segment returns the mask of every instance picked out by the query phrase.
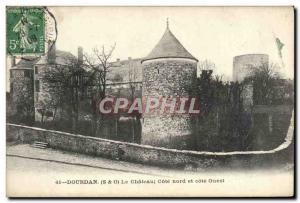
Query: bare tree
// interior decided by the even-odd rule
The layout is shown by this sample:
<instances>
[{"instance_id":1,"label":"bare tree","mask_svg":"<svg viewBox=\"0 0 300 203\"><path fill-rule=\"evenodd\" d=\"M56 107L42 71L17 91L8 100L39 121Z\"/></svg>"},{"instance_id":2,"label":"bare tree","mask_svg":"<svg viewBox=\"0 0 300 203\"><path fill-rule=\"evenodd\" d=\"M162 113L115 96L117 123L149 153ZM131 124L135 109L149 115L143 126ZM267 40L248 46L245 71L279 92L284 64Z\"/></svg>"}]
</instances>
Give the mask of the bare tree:
<instances>
[{"instance_id":1,"label":"bare tree","mask_svg":"<svg viewBox=\"0 0 300 203\"><path fill-rule=\"evenodd\" d=\"M115 75L112 79L113 82L123 82L123 76L122 78L121 74L118 73L116 74Z\"/></svg>"},{"instance_id":2,"label":"bare tree","mask_svg":"<svg viewBox=\"0 0 300 203\"><path fill-rule=\"evenodd\" d=\"M128 77L130 92L130 96L132 100L134 99L136 90L137 88L137 81L138 77L136 68L132 63L132 61L129 61L129 63Z\"/></svg>"},{"instance_id":3,"label":"bare tree","mask_svg":"<svg viewBox=\"0 0 300 203\"><path fill-rule=\"evenodd\" d=\"M42 117L41 118L41 123L44 123L45 119L52 117L52 121L54 121L56 118L56 114L59 107L60 107L61 101L59 97L58 91L51 88L52 89L49 89L40 96L43 97L43 100L39 100L37 104L38 110L37 108L38 113L40 113Z\"/></svg>"},{"instance_id":4,"label":"bare tree","mask_svg":"<svg viewBox=\"0 0 300 203\"><path fill-rule=\"evenodd\" d=\"M91 55L85 54L84 57L84 64L90 73L91 77L91 79L93 82L92 100L92 118L93 118L92 122L93 134L97 136L99 125L102 125L102 119L103 117L99 111L97 107L100 102L106 97L107 79L107 75L112 65L110 61L113 53L115 49L116 45L115 44L107 51L103 45L101 49L95 48L94 48L92 53Z\"/></svg>"},{"instance_id":5,"label":"bare tree","mask_svg":"<svg viewBox=\"0 0 300 203\"><path fill-rule=\"evenodd\" d=\"M202 71L205 70L210 70L215 71L216 67L215 63L207 59L206 59L202 61L199 61L198 66L198 70L200 73L200 75Z\"/></svg>"},{"instance_id":6,"label":"bare tree","mask_svg":"<svg viewBox=\"0 0 300 203\"><path fill-rule=\"evenodd\" d=\"M136 67L133 65L131 60L129 60L128 80L129 80L130 98L130 99L132 103L134 101L137 87L137 76L138 78ZM132 140L134 143L136 138L135 133L135 121L140 119L138 115L134 115L132 121L131 119L132 136Z\"/></svg>"},{"instance_id":7,"label":"bare tree","mask_svg":"<svg viewBox=\"0 0 300 203\"><path fill-rule=\"evenodd\" d=\"M30 77L20 77L15 74L14 77L11 78L12 88L13 95L12 99L12 103L15 104L17 119L18 117L18 121L26 122L30 120L33 120L34 114L34 110L33 103L34 103L32 94L33 95L34 94L33 87L32 78Z\"/></svg>"},{"instance_id":8,"label":"bare tree","mask_svg":"<svg viewBox=\"0 0 300 203\"><path fill-rule=\"evenodd\" d=\"M45 99L43 104L45 109L50 109L54 110L53 118L56 113L58 107L66 111L72 122L72 132L76 133L78 124L79 112L79 98L86 84L83 83L83 79L85 71L82 67L82 63L75 57L71 56L65 56L64 59L64 64L54 64L47 68L44 72L42 79L46 88L44 88L49 97L54 99L48 101Z\"/></svg>"},{"instance_id":9,"label":"bare tree","mask_svg":"<svg viewBox=\"0 0 300 203\"><path fill-rule=\"evenodd\" d=\"M279 78L279 75L277 71L278 69L278 65L271 63L270 65L267 63L265 63L260 66L254 67L251 68L251 75L245 79L243 83L244 85L249 83L250 81L253 85L254 93L253 99L254 97L254 103L257 104L272 104L273 99L275 91L276 82Z\"/></svg>"}]
</instances>

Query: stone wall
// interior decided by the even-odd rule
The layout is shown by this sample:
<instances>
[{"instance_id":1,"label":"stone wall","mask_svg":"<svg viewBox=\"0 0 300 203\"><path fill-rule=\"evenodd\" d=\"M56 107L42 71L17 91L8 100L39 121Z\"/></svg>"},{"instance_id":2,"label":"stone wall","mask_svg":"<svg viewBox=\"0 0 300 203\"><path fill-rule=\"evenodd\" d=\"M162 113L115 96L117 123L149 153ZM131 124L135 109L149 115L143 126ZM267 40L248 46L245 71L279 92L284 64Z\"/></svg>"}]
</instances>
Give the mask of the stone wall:
<instances>
[{"instance_id":1,"label":"stone wall","mask_svg":"<svg viewBox=\"0 0 300 203\"><path fill-rule=\"evenodd\" d=\"M156 116L149 116L143 119L142 135L141 144L147 144L153 146L157 146L161 147L181 149L187 149L191 148L190 140L192 139L190 124L191 126L191 119L189 115L177 115L173 116L169 115L158 115Z\"/></svg>"},{"instance_id":2,"label":"stone wall","mask_svg":"<svg viewBox=\"0 0 300 203\"><path fill-rule=\"evenodd\" d=\"M178 96L188 96L187 87L192 83L192 79L196 77L196 66L197 66L196 62L192 62L187 60L181 59L183 60L162 60L156 61L150 62L152 61L147 61L143 63L143 96L147 97L148 96L171 96L169 95Z\"/></svg>"},{"instance_id":3,"label":"stone wall","mask_svg":"<svg viewBox=\"0 0 300 203\"><path fill-rule=\"evenodd\" d=\"M10 83L11 87L11 93L10 97L11 99L11 103L9 104L11 107L12 112L9 113L12 115L14 115L18 117L23 117L23 115L26 119L33 118L34 109L33 92L33 70L29 68L23 68L25 69L18 68L10 69L11 73Z\"/></svg>"},{"instance_id":4,"label":"stone wall","mask_svg":"<svg viewBox=\"0 0 300 203\"><path fill-rule=\"evenodd\" d=\"M287 133L292 115L293 110L294 106L292 105L256 105L253 107L252 122L253 128L252 132L254 140L253 145L253 149L265 149L263 150L271 149L277 146L284 141L286 133Z\"/></svg>"},{"instance_id":5,"label":"stone wall","mask_svg":"<svg viewBox=\"0 0 300 203\"><path fill-rule=\"evenodd\" d=\"M181 59L160 59L158 60L151 60L143 63L143 88L142 92L143 98L154 97L158 98L161 97L188 97L189 93L188 88L191 87L193 79L196 77L196 68L197 64L196 61ZM192 133L189 115L172 115L168 114L158 115L151 115L144 114L143 117L142 138L141 143L156 146L163 146L167 148L185 149L189 148L188 144Z\"/></svg>"},{"instance_id":6,"label":"stone wall","mask_svg":"<svg viewBox=\"0 0 300 203\"><path fill-rule=\"evenodd\" d=\"M292 119L289 131L284 143L272 150L267 151L229 152L206 152L182 150L170 149L163 148L116 141L73 134L62 132L12 124L7 124L7 141L13 141L32 144L35 141L47 142L51 148L81 153L96 156L104 157L112 159L123 160L140 163L147 164L171 167L206 169L216 169L220 167L237 168L245 167L246 168L252 167L271 166L274 164L279 164L283 159L284 163L293 162L293 121Z\"/></svg>"}]
</instances>

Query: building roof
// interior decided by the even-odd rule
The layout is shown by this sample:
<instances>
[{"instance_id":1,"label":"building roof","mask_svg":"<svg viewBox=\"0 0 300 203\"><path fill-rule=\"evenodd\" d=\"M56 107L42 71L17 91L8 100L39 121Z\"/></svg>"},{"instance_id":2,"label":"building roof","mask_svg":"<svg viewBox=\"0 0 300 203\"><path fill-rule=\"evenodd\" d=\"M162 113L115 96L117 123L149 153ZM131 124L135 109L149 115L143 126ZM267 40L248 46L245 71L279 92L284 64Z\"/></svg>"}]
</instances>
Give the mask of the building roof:
<instances>
[{"instance_id":1,"label":"building roof","mask_svg":"<svg viewBox=\"0 0 300 203\"><path fill-rule=\"evenodd\" d=\"M141 58L135 58L137 59L132 59L116 61L111 63L111 67L109 70L107 77L107 83L109 84L120 83L137 82L141 82L142 80L142 69ZM122 80L116 81L116 80L118 78ZM129 76L131 73L131 79L130 76Z\"/></svg>"},{"instance_id":2,"label":"building roof","mask_svg":"<svg viewBox=\"0 0 300 203\"><path fill-rule=\"evenodd\" d=\"M58 50L55 51L56 55L56 58L55 63L58 64L62 65L66 65L70 59L75 59L76 57L72 54L69 52ZM40 58L36 64L38 65L47 64L48 64L47 59L47 54L46 54Z\"/></svg>"},{"instance_id":3,"label":"building roof","mask_svg":"<svg viewBox=\"0 0 300 203\"><path fill-rule=\"evenodd\" d=\"M36 64L36 63L39 59L39 57L25 57L27 58L22 58L16 65L11 68L14 69L33 69L34 64Z\"/></svg>"},{"instance_id":4,"label":"building roof","mask_svg":"<svg viewBox=\"0 0 300 203\"><path fill-rule=\"evenodd\" d=\"M43 55L45 56L37 57L35 57L31 56L22 58L16 65L11 68L13 69L33 69L34 64L35 65L48 64L47 59L47 54ZM56 50L56 64L58 64L65 65L68 61L68 60L76 58L76 57L69 52L64 51Z\"/></svg>"},{"instance_id":5,"label":"building roof","mask_svg":"<svg viewBox=\"0 0 300 203\"><path fill-rule=\"evenodd\" d=\"M150 60L150 59L169 58L183 58L192 59L198 61L195 57L190 54L179 41L170 30L168 24L165 32L162 37L158 43L150 53L148 56L143 59L143 61Z\"/></svg>"}]
</instances>

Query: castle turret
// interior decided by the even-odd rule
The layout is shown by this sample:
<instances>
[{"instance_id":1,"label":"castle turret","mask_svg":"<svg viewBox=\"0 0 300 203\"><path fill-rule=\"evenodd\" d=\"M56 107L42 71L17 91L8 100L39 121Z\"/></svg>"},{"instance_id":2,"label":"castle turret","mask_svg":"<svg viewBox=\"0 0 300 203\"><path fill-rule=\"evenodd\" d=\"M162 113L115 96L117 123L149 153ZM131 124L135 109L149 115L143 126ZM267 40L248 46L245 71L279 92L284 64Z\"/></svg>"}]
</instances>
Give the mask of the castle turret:
<instances>
[{"instance_id":1,"label":"castle turret","mask_svg":"<svg viewBox=\"0 0 300 203\"><path fill-rule=\"evenodd\" d=\"M20 122L26 121L28 122L33 120L34 110L34 93L33 84L34 72L33 67L37 60L37 58L33 57L28 57L25 59L18 60L18 64L14 62L10 70L10 82L11 106L12 112L9 113L17 117Z\"/></svg>"},{"instance_id":2,"label":"castle turret","mask_svg":"<svg viewBox=\"0 0 300 203\"><path fill-rule=\"evenodd\" d=\"M196 78L196 72L198 60L188 52L170 30L167 22L167 28L161 39L148 56L142 60L143 70L143 87L142 94L143 98L160 97L190 97L187 87L190 87L193 79ZM188 144L191 137L191 116L188 114L144 114L143 119L142 138L141 143L156 146L171 148L184 149L188 148Z\"/></svg>"},{"instance_id":3,"label":"castle turret","mask_svg":"<svg viewBox=\"0 0 300 203\"><path fill-rule=\"evenodd\" d=\"M263 68L264 66L267 67L269 66L269 56L266 54L244 54L246 55L241 55L233 57L233 81L238 82L242 82L248 77L250 77L254 75L256 71ZM242 99L243 101L243 105L246 111L250 111L252 106L253 106L253 97L254 91L252 82L247 82L249 83L244 84L244 89L241 94Z\"/></svg>"},{"instance_id":4,"label":"castle turret","mask_svg":"<svg viewBox=\"0 0 300 203\"><path fill-rule=\"evenodd\" d=\"M247 54L243 55L235 56L233 59L233 81L237 81L239 82L243 81L246 77L252 76L254 73L255 68L259 68L263 66L268 66L269 64L269 56L266 54Z\"/></svg>"}]
</instances>

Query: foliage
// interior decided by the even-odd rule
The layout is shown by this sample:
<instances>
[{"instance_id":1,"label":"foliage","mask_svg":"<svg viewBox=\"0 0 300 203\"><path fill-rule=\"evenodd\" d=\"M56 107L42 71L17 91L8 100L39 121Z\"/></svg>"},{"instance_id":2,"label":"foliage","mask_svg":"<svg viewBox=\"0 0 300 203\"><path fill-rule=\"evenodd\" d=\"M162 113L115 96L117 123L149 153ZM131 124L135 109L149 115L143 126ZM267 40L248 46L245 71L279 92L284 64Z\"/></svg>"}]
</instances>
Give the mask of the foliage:
<instances>
[{"instance_id":1,"label":"foliage","mask_svg":"<svg viewBox=\"0 0 300 203\"><path fill-rule=\"evenodd\" d=\"M112 64L110 61L116 45L114 45L107 51L103 45L100 50L94 47L92 55L84 54L85 62L84 67L89 71L90 78L88 79L92 82L93 86L91 89L91 94L92 114L92 128L95 136L97 136L99 127L103 124L103 117L99 111L98 112L97 104L101 102L106 96L107 82L107 76L112 66Z\"/></svg>"},{"instance_id":2,"label":"foliage","mask_svg":"<svg viewBox=\"0 0 300 203\"><path fill-rule=\"evenodd\" d=\"M200 77L196 79L193 89L193 95L199 97L200 103L200 114L196 117L194 117L194 141L195 145L194 148L198 150L224 151L244 149L249 147L245 140L249 139L248 135L249 127L249 118L244 111L242 103L241 93L243 89L243 86L237 83L232 82L230 83L222 81L220 76L213 76L213 70L202 70Z\"/></svg>"},{"instance_id":3,"label":"foliage","mask_svg":"<svg viewBox=\"0 0 300 203\"><path fill-rule=\"evenodd\" d=\"M54 64L48 67L45 67L44 71L42 75L43 86L44 92L43 100L40 100L39 106L42 111L54 111L53 120L55 117L55 113L58 108L64 111L69 119L72 120L72 132L77 132L78 117L79 111L80 97L83 93L83 89L87 86L88 81L84 79L85 77L85 72L80 61L78 61L76 57L69 56L64 57L65 64Z\"/></svg>"},{"instance_id":4,"label":"foliage","mask_svg":"<svg viewBox=\"0 0 300 203\"><path fill-rule=\"evenodd\" d=\"M11 111L15 111L14 115L11 119L15 122L22 123L31 123L34 119L34 105L33 107L34 100L33 96L34 94L32 79L32 75L29 75L29 77L18 76L17 72L11 79L12 87L11 91L10 100L9 101L13 104ZM18 70L21 71L23 70Z\"/></svg>"}]
</instances>

